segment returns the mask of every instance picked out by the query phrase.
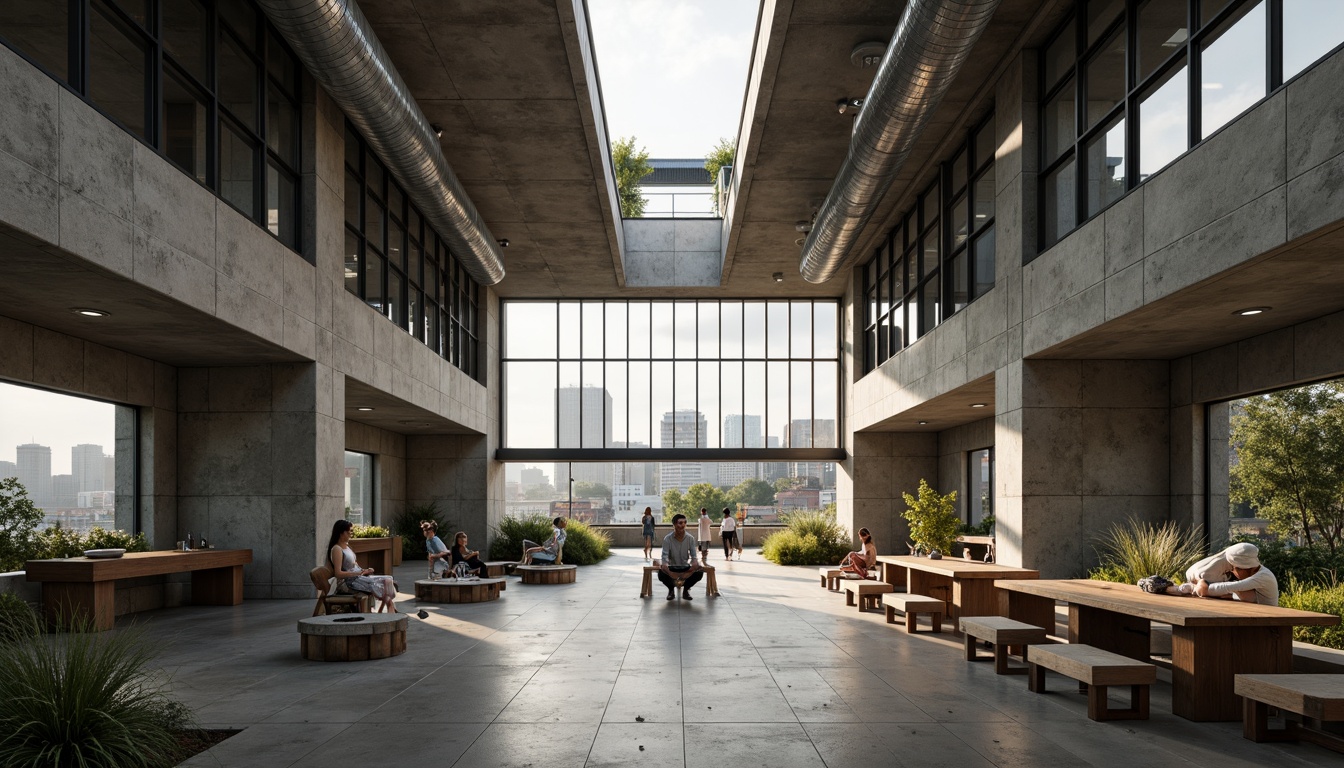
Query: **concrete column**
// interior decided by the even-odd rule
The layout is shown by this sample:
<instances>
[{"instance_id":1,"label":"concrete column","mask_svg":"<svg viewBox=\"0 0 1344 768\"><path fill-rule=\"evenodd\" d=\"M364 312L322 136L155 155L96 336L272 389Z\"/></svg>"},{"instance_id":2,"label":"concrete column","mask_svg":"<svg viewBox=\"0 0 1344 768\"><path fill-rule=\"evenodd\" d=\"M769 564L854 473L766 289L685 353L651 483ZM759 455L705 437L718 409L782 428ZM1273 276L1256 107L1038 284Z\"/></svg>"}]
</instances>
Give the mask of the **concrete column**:
<instances>
[{"instance_id":1,"label":"concrete column","mask_svg":"<svg viewBox=\"0 0 1344 768\"><path fill-rule=\"evenodd\" d=\"M926 479L933 485L938 486L938 443L936 433L871 433L854 433L850 458L839 464L837 476L838 519L854 535L860 527L868 527L881 554L904 552L909 532L908 524L900 513L906 509L901 493L917 493L920 479Z\"/></svg>"}]
</instances>

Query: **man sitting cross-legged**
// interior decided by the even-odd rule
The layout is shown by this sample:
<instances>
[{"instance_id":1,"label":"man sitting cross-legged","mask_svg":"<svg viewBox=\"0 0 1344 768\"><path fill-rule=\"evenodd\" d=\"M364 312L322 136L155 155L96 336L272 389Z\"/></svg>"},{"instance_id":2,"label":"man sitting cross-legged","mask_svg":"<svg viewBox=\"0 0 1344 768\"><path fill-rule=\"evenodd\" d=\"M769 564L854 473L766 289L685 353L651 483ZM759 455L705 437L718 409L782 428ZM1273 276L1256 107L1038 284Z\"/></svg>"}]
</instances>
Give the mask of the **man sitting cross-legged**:
<instances>
[{"instance_id":1,"label":"man sitting cross-legged","mask_svg":"<svg viewBox=\"0 0 1344 768\"><path fill-rule=\"evenodd\" d=\"M690 588L700 581L704 574L697 558L697 543L695 537L686 532L687 520L685 514L676 514L673 519L674 530L664 538L659 569L658 578L668 589L667 600L674 599L677 578L682 578L682 599L692 600Z\"/></svg>"}]
</instances>

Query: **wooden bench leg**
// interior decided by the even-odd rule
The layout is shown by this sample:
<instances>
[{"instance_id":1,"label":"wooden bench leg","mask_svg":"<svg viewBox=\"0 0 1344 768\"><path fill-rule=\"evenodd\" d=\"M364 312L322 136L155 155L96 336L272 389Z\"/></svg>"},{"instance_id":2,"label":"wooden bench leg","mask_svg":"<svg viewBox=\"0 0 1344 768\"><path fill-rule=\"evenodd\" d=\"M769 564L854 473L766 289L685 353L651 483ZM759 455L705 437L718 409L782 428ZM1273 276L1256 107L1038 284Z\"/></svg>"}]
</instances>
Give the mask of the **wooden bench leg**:
<instances>
[{"instance_id":1,"label":"wooden bench leg","mask_svg":"<svg viewBox=\"0 0 1344 768\"><path fill-rule=\"evenodd\" d=\"M912 634L916 633L918 624L917 615L914 611L906 611L906 629L907 633Z\"/></svg>"},{"instance_id":2,"label":"wooden bench leg","mask_svg":"<svg viewBox=\"0 0 1344 768\"><path fill-rule=\"evenodd\" d=\"M1045 668L1031 662L1028 667L1028 687L1030 691L1037 693L1042 693L1046 692L1045 681Z\"/></svg>"},{"instance_id":3,"label":"wooden bench leg","mask_svg":"<svg viewBox=\"0 0 1344 768\"><path fill-rule=\"evenodd\" d=\"M1270 729L1269 724L1269 704L1243 697L1243 733L1244 737L1258 743L1270 742L1297 741L1297 735L1291 721L1286 722L1284 729Z\"/></svg>"},{"instance_id":4,"label":"wooden bench leg","mask_svg":"<svg viewBox=\"0 0 1344 768\"><path fill-rule=\"evenodd\" d=\"M941 635L942 629L943 614L940 612L935 612L931 615L932 631Z\"/></svg>"},{"instance_id":5,"label":"wooden bench leg","mask_svg":"<svg viewBox=\"0 0 1344 768\"><path fill-rule=\"evenodd\" d=\"M968 633L964 635L964 656L966 661L973 661L977 660L977 639Z\"/></svg>"},{"instance_id":6,"label":"wooden bench leg","mask_svg":"<svg viewBox=\"0 0 1344 768\"><path fill-rule=\"evenodd\" d=\"M993 648L994 664L995 673L1000 675L1009 674L1007 655L1008 655L1008 646L1001 644L995 644Z\"/></svg>"},{"instance_id":7,"label":"wooden bench leg","mask_svg":"<svg viewBox=\"0 0 1344 768\"><path fill-rule=\"evenodd\" d=\"M854 596L856 594L852 591L846 590L846 606L855 606Z\"/></svg>"},{"instance_id":8,"label":"wooden bench leg","mask_svg":"<svg viewBox=\"0 0 1344 768\"><path fill-rule=\"evenodd\" d=\"M1135 719L1146 720L1149 716L1149 685L1131 685L1131 708L1122 710L1110 709L1107 696L1108 686L1094 685L1088 687L1088 717L1094 721L1127 720Z\"/></svg>"}]
</instances>

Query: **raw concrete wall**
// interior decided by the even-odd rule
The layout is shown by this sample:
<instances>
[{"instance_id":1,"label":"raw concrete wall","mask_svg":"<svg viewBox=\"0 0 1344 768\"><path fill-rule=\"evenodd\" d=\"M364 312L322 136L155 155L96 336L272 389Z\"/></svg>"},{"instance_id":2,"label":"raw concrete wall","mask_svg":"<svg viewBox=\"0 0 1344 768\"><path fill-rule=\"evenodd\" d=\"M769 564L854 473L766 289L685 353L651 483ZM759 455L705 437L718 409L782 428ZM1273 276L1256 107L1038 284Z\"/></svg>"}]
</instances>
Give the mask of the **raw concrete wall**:
<instances>
[{"instance_id":1,"label":"raw concrete wall","mask_svg":"<svg viewBox=\"0 0 1344 768\"><path fill-rule=\"evenodd\" d=\"M967 456L970 451L992 447L995 435L995 423L993 418L987 418L946 430L938 434L938 475L936 488L940 493L957 492L955 507L957 516L965 521L968 495L968 473Z\"/></svg>"},{"instance_id":2,"label":"raw concrete wall","mask_svg":"<svg viewBox=\"0 0 1344 768\"><path fill-rule=\"evenodd\" d=\"M656 219L623 219L625 251L624 268L627 287L717 287L721 280L721 219Z\"/></svg>"}]
</instances>

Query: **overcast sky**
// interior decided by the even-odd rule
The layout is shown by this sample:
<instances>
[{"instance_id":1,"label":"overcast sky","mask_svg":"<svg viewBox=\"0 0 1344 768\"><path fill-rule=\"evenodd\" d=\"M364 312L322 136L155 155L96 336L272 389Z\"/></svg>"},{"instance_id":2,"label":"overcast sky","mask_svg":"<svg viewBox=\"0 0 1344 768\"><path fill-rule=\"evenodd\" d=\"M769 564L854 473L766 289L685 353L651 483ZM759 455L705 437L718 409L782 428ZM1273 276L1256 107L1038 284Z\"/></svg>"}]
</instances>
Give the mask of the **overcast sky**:
<instances>
[{"instance_id":1,"label":"overcast sky","mask_svg":"<svg viewBox=\"0 0 1344 768\"><path fill-rule=\"evenodd\" d=\"M16 462L16 445L33 442L50 447L52 451L52 475L71 473L71 449L75 444L87 443L101 445L106 456L114 453L115 407L107 403L57 394L31 388L0 383L0 461Z\"/></svg>"},{"instance_id":2,"label":"overcast sky","mask_svg":"<svg viewBox=\"0 0 1344 768\"><path fill-rule=\"evenodd\" d=\"M609 133L612 140L633 135L653 158L704 157L721 138L735 139L738 129L759 2L750 0L589 0L588 4Z\"/></svg>"}]
</instances>

